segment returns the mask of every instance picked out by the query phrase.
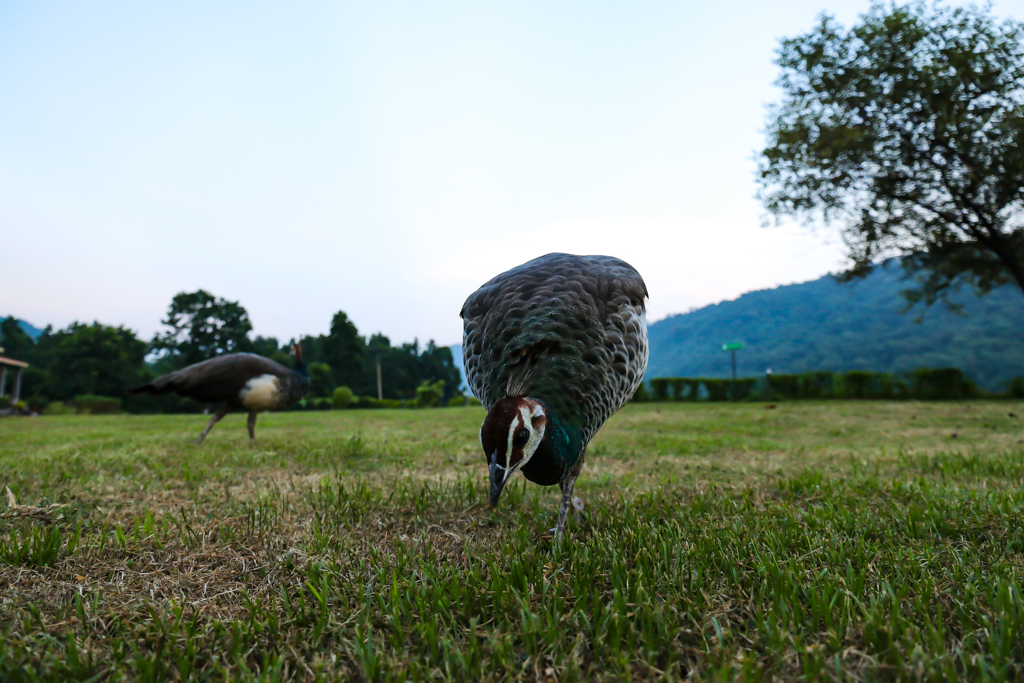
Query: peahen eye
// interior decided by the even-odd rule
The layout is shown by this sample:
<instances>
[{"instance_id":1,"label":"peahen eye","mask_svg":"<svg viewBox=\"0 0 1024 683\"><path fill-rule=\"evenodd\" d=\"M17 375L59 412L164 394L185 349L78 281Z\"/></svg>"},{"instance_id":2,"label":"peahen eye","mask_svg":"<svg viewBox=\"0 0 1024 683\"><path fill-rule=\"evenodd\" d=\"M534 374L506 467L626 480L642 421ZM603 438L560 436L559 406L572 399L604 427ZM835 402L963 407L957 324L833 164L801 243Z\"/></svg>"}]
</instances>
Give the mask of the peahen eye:
<instances>
[{"instance_id":1,"label":"peahen eye","mask_svg":"<svg viewBox=\"0 0 1024 683\"><path fill-rule=\"evenodd\" d=\"M516 433L514 437L514 441L519 444L524 444L529 438L529 434L528 430L524 428L520 428Z\"/></svg>"}]
</instances>

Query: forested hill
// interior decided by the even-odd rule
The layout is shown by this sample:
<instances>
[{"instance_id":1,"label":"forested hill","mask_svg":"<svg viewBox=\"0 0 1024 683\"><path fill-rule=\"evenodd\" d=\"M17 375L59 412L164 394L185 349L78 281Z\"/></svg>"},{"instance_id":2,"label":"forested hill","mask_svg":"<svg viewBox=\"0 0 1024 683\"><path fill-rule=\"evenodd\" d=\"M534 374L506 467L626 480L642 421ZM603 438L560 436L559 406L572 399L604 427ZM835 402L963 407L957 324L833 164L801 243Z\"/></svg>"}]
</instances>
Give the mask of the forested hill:
<instances>
[{"instance_id":1,"label":"forested hill","mask_svg":"<svg viewBox=\"0 0 1024 683\"><path fill-rule=\"evenodd\" d=\"M840 285L830 275L810 282L751 292L735 299L657 321L649 326L651 354L647 378L670 376L728 377L730 372L729 354L719 350L724 342L743 341L747 346L737 353L738 373L743 376L761 375L769 367L778 374L815 370L845 371L853 369L898 372L924 367L960 367L985 390L1003 390L1009 378L1024 375L1024 296L1018 288L1007 286L981 298L965 292L955 299L964 305L964 315L958 315L940 304L901 313L906 301L899 296L901 272L896 264L878 269L865 280Z\"/></svg>"},{"instance_id":2,"label":"forested hill","mask_svg":"<svg viewBox=\"0 0 1024 683\"><path fill-rule=\"evenodd\" d=\"M38 338L42 334L43 330L32 325L24 321L19 320L18 323L21 328L33 339ZM0 323L7 319L5 317L0 317Z\"/></svg>"}]
</instances>

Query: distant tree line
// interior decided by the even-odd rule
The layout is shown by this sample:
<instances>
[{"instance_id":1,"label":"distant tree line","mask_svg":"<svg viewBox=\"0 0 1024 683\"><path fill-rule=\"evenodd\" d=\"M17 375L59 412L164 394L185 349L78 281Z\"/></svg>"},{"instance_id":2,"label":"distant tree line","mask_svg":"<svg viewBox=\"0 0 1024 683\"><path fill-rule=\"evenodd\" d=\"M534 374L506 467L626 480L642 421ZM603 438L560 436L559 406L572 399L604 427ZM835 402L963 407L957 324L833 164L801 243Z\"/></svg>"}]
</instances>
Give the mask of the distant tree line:
<instances>
[{"instance_id":1,"label":"distant tree line","mask_svg":"<svg viewBox=\"0 0 1024 683\"><path fill-rule=\"evenodd\" d=\"M281 345L275 337L251 337L252 327L245 307L201 290L174 296L161 331L148 342L138 338L132 330L121 326L76 322L58 331L49 326L34 340L12 315L0 322L0 344L6 356L29 362L22 376L22 396L29 409L38 410L55 403L71 405L79 397L78 405L107 406L98 396L122 400L122 408L130 412L193 412L203 407L175 396L125 396L126 389L182 367L227 353L251 351L291 367L290 342ZM333 397L336 389L346 386L357 400L361 396L377 398L377 365L379 361L383 398L400 401L438 392L438 406L459 395L460 375L449 348L437 346L431 339L422 349L418 340L395 347L382 333L364 338L342 310L334 315L329 333L321 336L303 336L298 340L312 380L311 398Z\"/></svg>"}]
</instances>

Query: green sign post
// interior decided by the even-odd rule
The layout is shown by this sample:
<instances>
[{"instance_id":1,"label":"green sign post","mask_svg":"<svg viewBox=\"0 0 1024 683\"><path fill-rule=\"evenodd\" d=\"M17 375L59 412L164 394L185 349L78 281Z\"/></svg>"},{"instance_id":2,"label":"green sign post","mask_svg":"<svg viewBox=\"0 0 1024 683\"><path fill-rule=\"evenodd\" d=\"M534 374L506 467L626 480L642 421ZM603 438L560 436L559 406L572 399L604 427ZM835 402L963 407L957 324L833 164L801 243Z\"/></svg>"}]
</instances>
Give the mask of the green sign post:
<instances>
[{"instance_id":1,"label":"green sign post","mask_svg":"<svg viewBox=\"0 0 1024 683\"><path fill-rule=\"evenodd\" d=\"M732 376L732 384L730 388L730 397L735 398L736 366L736 351L744 348L744 344L741 342L722 343L722 350L731 352Z\"/></svg>"}]
</instances>

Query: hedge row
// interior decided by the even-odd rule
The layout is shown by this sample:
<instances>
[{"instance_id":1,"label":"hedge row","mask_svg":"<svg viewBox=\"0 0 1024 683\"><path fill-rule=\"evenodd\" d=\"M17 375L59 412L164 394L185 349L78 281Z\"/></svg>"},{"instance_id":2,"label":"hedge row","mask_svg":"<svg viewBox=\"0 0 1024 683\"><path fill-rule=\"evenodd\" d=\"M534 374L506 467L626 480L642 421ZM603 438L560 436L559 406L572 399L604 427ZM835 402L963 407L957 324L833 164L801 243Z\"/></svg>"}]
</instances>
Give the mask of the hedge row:
<instances>
[{"instance_id":1,"label":"hedge row","mask_svg":"<svg viewBox=\"0 0 1024 683\"><path fill-rule=\"evenodd\" d=\"M657 378L649 380L650 389L642 385L634 397L635 401L715 401L765 399L769 400L790 399L892 399L957 400L984 395L973 382L957 368L922 368L910 373L897 374L862 371L851 371L840 373L821 371L796 374L777 374L760 378L742 378L735 380L712 378ZM1016 378L1011 382L1008 393L1014 398L1024 398L1024 378Z\"/></svg>"},{"instance_id":2,"label":"hedge row","mask_svg":"<svg viewBox=\"0 0 1024 683\"><path fill-rule=\"evenodd\" d=\"M442 403L439 398L433 400L419 396L414 399L380 399L363 396L355 396L345 387L339 387L335 392L334 398L307 398L286 409L291 410L371 409L389 409L435 407L440 407ZM473 406L479 406L480 402L473 396L457 396L449 399L445 405L450 407Z\"/></svg>"},{"instance_id":3,"label":"hedge row","mask_svg":"<svg viewBox=\"0 0 1024 683\"><path fill-rule=\"evenodd\" d=\"M90 395L81 395L75 397L73 403L76 414L88 414L92 415L105 414L114 414L121 411L121 400L116 398Z\"/></svg>"}]
</instances>

